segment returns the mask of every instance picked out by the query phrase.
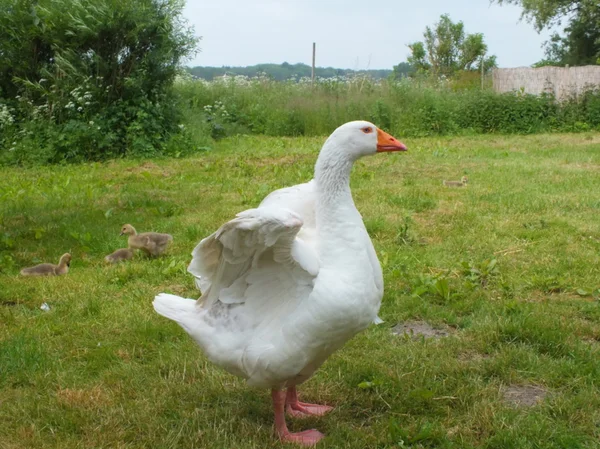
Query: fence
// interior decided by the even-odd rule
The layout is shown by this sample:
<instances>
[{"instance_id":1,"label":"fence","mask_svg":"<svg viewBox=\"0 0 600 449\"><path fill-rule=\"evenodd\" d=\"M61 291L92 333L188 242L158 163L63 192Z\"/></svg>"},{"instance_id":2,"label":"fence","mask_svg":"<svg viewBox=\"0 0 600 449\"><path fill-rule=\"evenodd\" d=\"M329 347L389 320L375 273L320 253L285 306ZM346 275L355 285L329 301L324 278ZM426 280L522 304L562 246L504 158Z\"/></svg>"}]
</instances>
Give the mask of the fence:
<instances>
[{"instance_id":1,"label":"fence","mask_svg":"<svg viewBox=\"0 0 600 449\"><path fill-rule=\"evenodd\" d=\"M548 67L532 68L523 67L519 68L495 69L493 73L493 86L495 91L501 93L516 90L522 90L526 93L537 95L544 93L553 93L556 98L560 99L578 94L594 86L600 88L600 66L562 67Z\"/></svg>"}]
</instances>

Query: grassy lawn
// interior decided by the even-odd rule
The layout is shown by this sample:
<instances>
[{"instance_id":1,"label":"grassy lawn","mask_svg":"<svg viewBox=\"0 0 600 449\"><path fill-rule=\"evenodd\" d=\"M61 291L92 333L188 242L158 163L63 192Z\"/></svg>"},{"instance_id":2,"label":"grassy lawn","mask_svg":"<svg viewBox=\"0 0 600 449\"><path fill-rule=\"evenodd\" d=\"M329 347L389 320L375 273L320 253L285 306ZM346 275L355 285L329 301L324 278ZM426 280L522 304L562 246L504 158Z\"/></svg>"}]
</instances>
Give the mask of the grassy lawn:
<instances>
[{"instance_id":1,"label":"grassy lawn","mask_svg":"<svg viewBox=\"0 0 600 449\"><path fill-rule=\"evenodd\" d=\"M301 390L303 400L320 401L337 407L329 416L306 421L288 420L292 431L316 427L327 435L319 448L597 448L600 435L600 134L522 136L408 140L409 153L378 156L358 162L351 179L355 201L367 224L384 269L386 291L380 315L386 323L369 328L336 353ZM30 169L0 169L0 448L265 448L281 446L273 438L270 392L251 388L207 362L191 339L175 324L155 314L150 303L159 291L197 297L191 277L184 272L194 245L237 212L255 206L271 190L308 180L323 138L279 138L247 137L222 140L213 150L188 159L130 161ZM118 233L123 223L131 223L140 231L170 232L175 239L166 257L150 260L138 254L132 262L106 267L102 257L127 243ZM66 250L74 255L69 275L57 278L18 278L19 268L44 261L55 263ZM398 323L424 322L448 334L443 339L395 335L391 329ZM546 396L530 408L509 403L507 391L529 386ZM469 178L468 188L443 188L442 179L459 179L465 173ZM52 310L39 310L45 301Z\"/></svg>"}]
</instances>

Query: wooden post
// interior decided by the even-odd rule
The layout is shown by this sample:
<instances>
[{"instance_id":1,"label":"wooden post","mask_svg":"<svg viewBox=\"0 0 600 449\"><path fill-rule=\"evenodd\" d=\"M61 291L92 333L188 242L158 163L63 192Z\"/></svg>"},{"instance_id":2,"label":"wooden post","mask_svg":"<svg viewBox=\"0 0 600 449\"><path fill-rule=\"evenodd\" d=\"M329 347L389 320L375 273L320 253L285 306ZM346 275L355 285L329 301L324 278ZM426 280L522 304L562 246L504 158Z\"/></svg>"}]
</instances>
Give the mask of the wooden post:
<instances>
[{"instance_id":1,"label":"wooden post","mask_svg":"<svg viewBox=\"0 0 600 449\"><path fill-rule=\"evenodd\" d=\"M482 55L481 60L481 89L484 90L484 56L486 55Z\"/></svg>"},{"instance_id":2,"label":"wooden post","mask_svg":"<svg viewBox=\"0 0 600 449\"><path fill-rule=\"evenodd\" d=\"M313 42L312 64L311 79L312 84L314 84L315 78L315 63L316 47L316 43Z\"/></svg>"}]
</instances>

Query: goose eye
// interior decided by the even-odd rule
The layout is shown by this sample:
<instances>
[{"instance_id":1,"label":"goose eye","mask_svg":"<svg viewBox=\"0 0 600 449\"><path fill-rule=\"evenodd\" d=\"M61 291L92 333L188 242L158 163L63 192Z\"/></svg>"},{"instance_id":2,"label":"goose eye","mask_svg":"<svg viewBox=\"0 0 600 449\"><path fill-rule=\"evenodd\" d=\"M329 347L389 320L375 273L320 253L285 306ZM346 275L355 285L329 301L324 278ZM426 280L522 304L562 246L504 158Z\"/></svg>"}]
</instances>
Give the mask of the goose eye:
<instances>
[{"instance_id":1,"label":"goose eye","mask_svg":"<svg viewBox=\"0 0 600 449\"><path fill-rule=\"evenodd\" d=\"M373 133L371 132L373 132L373 128L368 126L361 129L365 134Z\"/></svg>"}]
</instances>

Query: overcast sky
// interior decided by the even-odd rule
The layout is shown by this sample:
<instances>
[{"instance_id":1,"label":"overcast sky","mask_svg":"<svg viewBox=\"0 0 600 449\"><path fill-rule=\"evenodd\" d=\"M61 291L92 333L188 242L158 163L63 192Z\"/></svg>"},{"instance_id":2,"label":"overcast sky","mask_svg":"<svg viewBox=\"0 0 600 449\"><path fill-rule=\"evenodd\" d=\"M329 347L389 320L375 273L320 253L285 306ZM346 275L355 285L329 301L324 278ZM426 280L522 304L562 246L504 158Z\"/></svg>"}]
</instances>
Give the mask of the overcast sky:
<instances>
[{"instance_id":1,"label":"overcast sky","mask_svg":"<svg viewBox=\"0 0 600 449\"><path fill-rule=\"evenodd\" d=\"M188 64L210 66L243 66L261 63L311 63L312 41L317 43L317 66L356 69L388 69L405 60L409 52L406 44L422 39L425 27L438 21L441 14L448 13L453 21L463 20L467 33L483 32L490 52L497 56L500 67L529 66L543 57L542 45L549 33L536 34L531 24L520 20L520 8L510 5L490 5L488 0L259 0L188 0L183 15L195 28L196 34L203 37L200 43L201 52Z\"/></svg>"}]
</instances>

